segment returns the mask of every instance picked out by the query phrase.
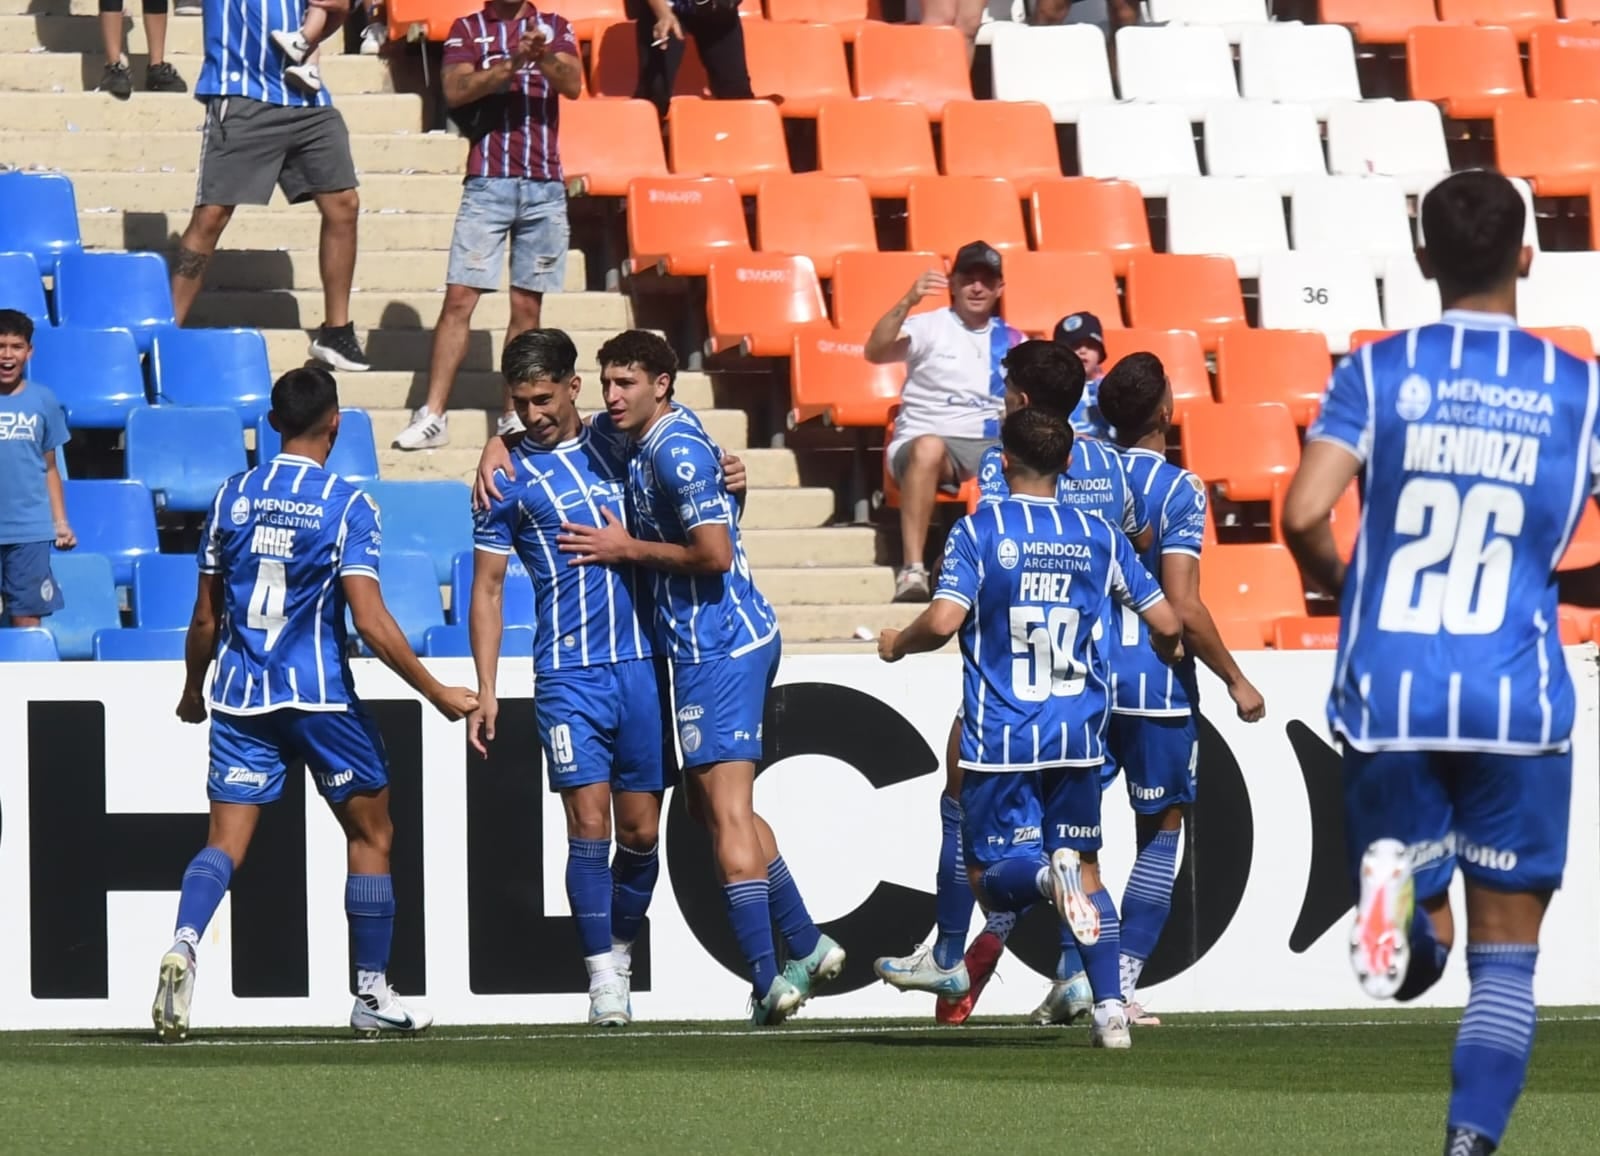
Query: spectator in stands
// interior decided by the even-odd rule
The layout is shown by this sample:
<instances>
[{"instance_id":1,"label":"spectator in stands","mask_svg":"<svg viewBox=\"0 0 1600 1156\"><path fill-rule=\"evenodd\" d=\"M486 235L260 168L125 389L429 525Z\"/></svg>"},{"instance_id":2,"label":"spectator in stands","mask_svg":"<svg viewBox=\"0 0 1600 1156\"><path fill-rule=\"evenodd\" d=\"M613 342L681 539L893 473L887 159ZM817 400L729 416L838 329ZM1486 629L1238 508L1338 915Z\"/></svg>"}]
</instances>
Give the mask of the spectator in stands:
<instances>
[{"instance_id":1,"label":"spectator in stands","mask_svg":"<svg viewBox=\"0 0 1600 1156\"><path fill-rule=\"evenodd\" d=\"M70 439L65 416L54 394L46 386L24 380L34 326L30 318L17 310L0 309L0 602L13 627L39 626L41 618L61 609L64 603L50 568L51 548L71 549L77 542L67 517L62 479L55 452Z\"/></svg>"},{"instance_id":2,"label":"spectator in stands","mask_svg":"<svg viewBox=\"0 0 1600 1156\"><path fill-rule=\"evenodd\" d=\"M949 280L941 272L926 272L874 327L865 344L864 356L875 365L904 360L908 370L893 435L885 451L889 471L900 489L903 563L896 576L895 601L928 601L931 587L924 562L927 535L938 491L957 493L962 483L976 475L985 449L997 443L1006 390L1000 361L1023 336L997 316L1004 285L1001 254L982 240L964 245L955 256ZM949 287L951 308L909 316L921 298Z\"/></svg>"},{"instance_id":3,"label":"spectator in stands","mask_svg":"<svg viewBox=\"0 0 1600 1156\"><path fill-rule=\"evenodd\" d=\"M1056 343L1074 352L1084 366L1086 381L1084 393L1071 419L1075 433L1103 439L1111 437L1110 429L1101 414L1098 404L1098 387L1107 370L1106 353L1101 323L1093 313L1077 312L1062 318L1055 327L1053 338Z\"/></svg>"},{"instance_id":4,"label":"spectator in stands","mask_svg":"<svg viewBox=\"0 0 1600 1156\"><path fill-rule=\"evenodd\" d=\"M271 33L299 31L299 7L266 0L205 0L205 58L196 93L206 104L196 203L173 265L172 293L176 318L181 325L199 292L205 269L237 205L268 205L275 185L291 204L314 200L322 218L319 259L325 302L325 321L309 348L309 355L343 371L359 372L370 368L348 315L357 246L359 195L347 128L326 89L304 94L287 84L282 56L269 47ZM325 11L335 26L347 15L350 0L306 0Z\"/></svg>"},{"instance_id":5,"label":"spectator in stands","mask_svg":"<svg viewBox=\"0 0 1600 1156\"><path fill-rule=\"evenodd\" d=\"M1097 23L1109 33L1123 27L1139 23L1138 5L1135 0L1033 0L1030 22L1040 26L1065 23Z\"/></svg>"},{"instance_id":6,"label":"spectator in stands","mask_svg":"<svg viewBox=\"0 0 1600 1156\"><path fill-rule=\"evenodd\" d=\"M407 451L448 444L447 404L467 348L471 319L482 294L499 288L508 242L510 250L510 309L506 345L523 332L540 326L543 294L563 289L569 233L565 185L558 152L559 98L577 99L582 81L579 50L571 25L561 15L540 12L524 0L492 0L479 12L456 20L445 43L442 80L446 102L471 144L463 192L451 244L444 301L434 333L427 400L392 444ZM522 429L507 386L499 426L501 435Z\"/></svg>"},{"instance_id":7,"label":"spectator in stands","mask_svg":"<svg viewBox=\"0 0 1600 1156\"><path fill-rule=\"evenodd\" d=\"M130 97L132 92L132 77L125 45L123 26L123 0L99 0L100 23L106 61L97 90L122 99ZM144 88L149 92L183 93L189 91L186 83L171 64L165 61L165 52L168 17L168 0L143 0L142 11L149 58Z\"/></svg>"},{"instance_id":8,"label":"spectator in stands","mask_svg":"<svg viewBox=\"0 0 1600 1156\"><path fill-rule=\"evenodd\" d=\"M714 99L754 99L746 61L743 31L738 9L740 0L628 0L628 13L635 21L640 73L635 98L653 101L661 116L666 117L684 52L686 33L693 37L705 69L709 86Z\"/></svg>"}]
</instances>

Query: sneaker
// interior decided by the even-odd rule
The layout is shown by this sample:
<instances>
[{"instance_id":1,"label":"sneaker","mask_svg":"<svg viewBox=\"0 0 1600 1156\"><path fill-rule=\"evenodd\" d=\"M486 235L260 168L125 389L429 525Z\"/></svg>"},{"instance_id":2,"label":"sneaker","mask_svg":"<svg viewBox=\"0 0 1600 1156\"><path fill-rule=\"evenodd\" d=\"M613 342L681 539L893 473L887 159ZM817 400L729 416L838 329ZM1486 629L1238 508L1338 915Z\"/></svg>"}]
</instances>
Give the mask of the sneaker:
<instances>
[{"instance_id":1,"label":"sneaker","mask_svg":"<svg viewBox=\"0 0 1600 1156\"><path fill-rule=\"evenodd\" d=\"M799 989L783 976L775 977L765 996L758 1000L752 996L750 1008L750 1024L755 1027L776 1026L782 1023L799 1007L803 997Z\"/></svg>"},{"instance_id":2,"label":"sneaker","mask_svg":"<svg viewBox=\"0 0 1600 1156\"><path fill-rule=\"evenodd\" d=\"M147 69L145 91L163 93L188 93L188 85L171 63L164 62L159 64L152 65Z\"/></svg>"},{"instance_id":3,"label":"sneaker","mask_svg":"<svg viewBox=\"0 0 1600 1156\"><path fill-rule=\"evenodd\" d=\"M384 23L370 23L363 29L360 42L360 55L376 55L380 53L382 46L389 36L388 26Z\"/></svg>"},{"instance_id":4,"label":"sneaker","mask_svg":"<svg viewBox=\"0 0 1600 1156\"><path fill-rule=\"evenodd\" d=\"M633 1015L631 1001L631 969L619 967L615 969L618 980L623 992L625 1012L630 1023Z\"/></svg>"},{"instance_id":5,"label":"sneaker","mask_svg":"<svg viewBox=\"0 0 1600 1156\"><path fill-rule=\"evenodd\" d=\"M1053 980L1044 1000L1030 1015L1030 1022L1040 1026L1069 1026L1093 1010L1093 995L1085 972L1079 972L1067 980Z\"/></svg>"},{"instance_id":6,"label":"sneaker","mask_svg":"<svg viewBox=\"0 0 1600 1156\"><path fill-rule=\"evenodd\" d=\"M307 95L314 95L322 90L322 84L318 67L312 64L289 66L285 71L285 78L290 86Z\"/></svg>"},{"instance_id":7,"label":"sneaker","mask_svg":"<svg viewBox=\"0 0 1600 1156\"><path fill-rule=\"evenodd\" d=\"M502 437L518 434L524 431L524 425L515 413L503 413L496 422L496 435Z\"/></svg>"},{"instance_id":8,"label":"sneaker","mask_svg":"<svg viewBox=\"0 0 1600 1156\"><path fill-rule=\"evenodd\" d=\"M896 572L895 589L893 601L898 603L929 602L931 594L928 576L925 568L919 565L903 567Z\"/></svg>"},{"instance_id":9,"label":"sneaker","mask_svg":"<svg viewBox=\"0 0 1600 1156\"><path fill-rule=\"evenodd\" d=\"M434 415L424 405L413 412L410 424L392 441L393 448L410 451L443 447L449 443L448 415Z\"/></svg>"},{"instance_id":10,"label":"sneaker","mask_svg":"<svg viewBox=\"0 0 1600 1156\"><path fill-rule=\"evenodd\" d=\"M1098 942L1100 931L1100 916L1092 899L1083 891L1080 854L1069 848L1058 848L1052 856L1050 866L1050 882L1053 901L1062 923L1070 929L1075 939L1082 945L1091 946Z\"/></svg>"},{"instance_id":11,"label":"sneaker","mask_svg":"<svg viewBox=\"0 0 1600 1156\"><path fill-rule=\"evenodd\" d=\"M187 943L178 942L160 960L158 988L152 1008L152 1019L159 1040L164 1043L182 1042L187 1036L191 1004L196 972L196 961L194 953Z\"/></svg>"},{"instance_id":12,"label":"sneaker","mask_svg":"<svg viewBox=\"0 0 1600 1156\"><path fill-rule=\"evenodd\" d=\"M1141 1003L1129 1000L1126 1004L1126 1017L1131 1026L1151 1027L1160 1026L1161 1022L1159 1018L1145 1009Z\"/></svg>"},{"instance_id":13,"label":"sneaker","mask_svg":"<svg viewBox=\"0 0 1600 1156\"><path fill-rule=\"evenodd\" d=\"M1495 1144L1486 1137L1470 1129L1461 1127L1448 1128L1444 1148L1444 1156L1491 1156L1496 1150Z\"/></svg>"},{"instance_id":14,"label":"sneaker","mask_svg":"<svg viewBox=\"0 0 1600 1156\"><path fill-rule=\"evenodd\" d=\"M1120 1008L1109 1013L1103 1023L1097 1021L1091 1028L1091 1047L1124 1050L1132 1047L1132 1038L1127 1019Z\"/></svg>"},{"instance_id":15,"label":"sneaker","mask_svg":"<svg viewBox=\"0 0 1600 1156\"><path fill-rule=\"evenodd\" d=\"M119 99L126 99L130 97L133 89L131 71L126 59L113 63L107 63L104 67L101 79L95 90L112 96Z\"/></svg>"},{"instance_id":16,"label":"sneaker","mask_svg":"<svg viewBox=\"0 0 1600 1156\"><path fill-rule=\"evenodd\" d=\"M433 1016L424 1010L408 1008L390 985L386 985L380 991L360 994L355 1000L350 1017L350 1027L360 1034L371 1037L386 1033L411 1035L425 1031L433 1022Z\"/></svg>"},{"instance_id":17,"label":"sneaker","mask_svg":"<svg viewBox=\"0 0 1600 1156\"><path fill-rule=\"evenodd\" d=\"M337 369L348 372L367 372L371 366L356 337L353 322L341 327L322 326L309 346L309 355Z\"/></svg>"},{"instance_id":18,"label":"sneaker","mask_svg":"<svg viewBox=\"0 0 1600 1156\"><path fill-rule=\"evenodd\" d=\"M801 993L800 1007L812 997L817 988L837 977L842 971L846 958L845 950L830 937L824 934L820 936L817 945L810 954L802 959L792 959L784 966L783 977Z\"/></svg>"},{"instance_id":19,"label":"sneaker","mask_svg":"<svg viewBox=\"0 0 1600 1156\"><path fill-rule=\"evenodd\" d=\"M1410 860L1405 845L1394 839L1381 839L1371 844L1363 855L1360 872L1360 898L1349 941L1351 962L1362 989L1375 1000L1393 998L1405 980L1409 962L1409 931L1414 909L1414 887Z\"/></svg>"},{"instance_id":20,"label":"sneaker","mask_svg":"<svg viewBox=\"0 0 1600 1156\"><path fill-rule=\"evenodd\" d=\"M960 1025L970 1017L983 990L993 975L998 961L1004 951L1004 945L999 936L988 930L978 935L965 954L963 962L968 972L970 986L966 995L957 1000L940 999L935 1006L935 1017L937 1022L950 1025Z\"/></svg>"},{"instance_id":21,"label":"sneaker","mask_svg":"<svg viewBox=\"0 0 1600 1156\"><path fill-rule=\"evenodd\" d=\"M298 30L294 31L277 30L270 33L270 38L275 45L294 66L303 64L311 52L311 47Z\"/></svg>"},{"instance_id":22,"label":"sneaker","mask_svg":"<svg viewBox=\"0 0 1600 1156\"><path fill-rule=\"evenodd\" d=\"M952 1000L959 1000L969 992L971 985L965 961L958 962L955 967L947 970L939 967L933 959L933 946L927 943L906 957L880 957L874 963L874 972L888 984L902 991L928 991Z\"/></svg>"},{"instance_id":23,"label":"sneaker","mask_svg":"<svg viewBox=\"0 0 1600 1156\"><path fill-rule=\"evenodd\" d=\"M631 1022L631 1012L628 988L621 980L599 986L589 993L590 1005L588 1020L589 1026L606 1027L625 1026Z\"/></svg>"}]
</instances>

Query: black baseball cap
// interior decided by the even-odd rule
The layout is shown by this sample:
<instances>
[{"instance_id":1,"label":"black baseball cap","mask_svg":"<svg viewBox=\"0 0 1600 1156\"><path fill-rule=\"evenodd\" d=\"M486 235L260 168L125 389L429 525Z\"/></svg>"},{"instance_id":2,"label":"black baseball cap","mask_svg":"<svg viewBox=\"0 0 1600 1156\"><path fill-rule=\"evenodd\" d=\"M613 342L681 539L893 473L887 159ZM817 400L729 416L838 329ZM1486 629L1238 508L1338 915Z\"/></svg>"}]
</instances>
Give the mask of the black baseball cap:
<instances>
[{"instance_id":1,"label":"black baseball cap","mask_svg":"<svg viewBox=\"0 0 1600 1156\"><path fill-rule=\"evenodd\" d=\"M1078 312L1062 318L1057 324L1054 331L1053 340L1057 343L1070 348L1090 342L1098 346L1103 354L1105 347L1101 323L1097 316L1088 312Z\"/></svg>"},{"instance_id":2,"label":"black baseball cap","mask_svg":"<svg viewBox=\"0 0 1600 1156\"><path fill-rule=\"evenodd\" d=\"M983 271L990 272L997 276L1001 275L1002 267L1001 254L986 242L979 240L962 246L956 253L952 266L952 272Z\"/></svg>"}]
</instances>

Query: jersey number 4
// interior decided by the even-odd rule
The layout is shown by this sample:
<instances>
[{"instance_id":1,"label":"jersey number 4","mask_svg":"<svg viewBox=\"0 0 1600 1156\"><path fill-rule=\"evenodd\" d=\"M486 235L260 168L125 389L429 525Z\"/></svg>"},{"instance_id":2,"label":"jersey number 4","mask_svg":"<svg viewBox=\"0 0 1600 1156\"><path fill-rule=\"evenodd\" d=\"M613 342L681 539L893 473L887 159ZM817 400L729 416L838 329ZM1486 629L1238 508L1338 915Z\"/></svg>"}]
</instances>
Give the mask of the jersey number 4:
<instances>
[{"instance_id":1,"label":"jersey number 4","mask_svg":"<svg viewBox=\"0 0 1600 1156\"><path fill-rule=\"evenodd\" d=\"M1086 667L1074 659L1072 651L1077 636L1080 614L1070 606L1052 606L1048 611L1038 606L1011 607L1009 618L1013 660L1012 669L1013 692L1021 702L1041 702L1052 696L1065 697L1081 694L1085 686Z\"/></svg>"},{"instance_id":2,"label":"jersey number 4","mask_svg":"<svg viewBox=\"0 0 1600 1156\"><path fill-rule=\"evenodd\" d=\"M285 623L286 591L286 569L283 560L263 558L258 560L257 577L247 607L247 627L265 632L264 650L271 651Z\"/></svg>"},{"instance_id":3,"label":"jersey number 4","mask_svg":"<svg viewBox=\"0 0 1600 1156\"><path fill-rule=\"evenodd\" d=\"M1430 634L1480 635L1492 633L1502 626L1506 612L1514 550L1512 539L1522 531L1525 509L1522 493L1510 487L1480 482L1461 494L1453 483L1433 478L1413 478L1400 491L1394 523L1396 533L1415 537L1394 551L1385 578L1378 625L1384 631ZM1426 572L1448 559L1446 570Z\"/></svg>"}]
</instances>

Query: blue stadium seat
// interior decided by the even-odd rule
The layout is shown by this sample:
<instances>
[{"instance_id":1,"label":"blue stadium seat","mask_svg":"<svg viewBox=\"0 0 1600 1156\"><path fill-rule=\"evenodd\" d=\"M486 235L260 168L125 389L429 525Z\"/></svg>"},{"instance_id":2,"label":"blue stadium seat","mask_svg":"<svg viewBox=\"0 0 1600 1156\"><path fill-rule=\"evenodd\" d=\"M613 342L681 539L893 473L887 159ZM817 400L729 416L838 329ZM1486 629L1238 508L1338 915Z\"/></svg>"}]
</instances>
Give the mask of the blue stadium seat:
<instances>
[{"instance_id":1,"label":"blue stadium seat","mask_svg":"<svg viewBox=\"0 0 1600 1156\"><path fill-rule=\"evenodd\" d=\"M19 662L58 661L58 656L55 640L49 631L42 628L0 628L0 662Z\"/></svg>"},{"instance_id":2,"label":"blue stadium seat","mask_svg":"<svg viewBox=\"0 0 1600 1156\"><path fill-rule=\"evenodd\" d=\"M71 328L41 328L35 332L33 353L27 368L28 378L52 389L66 411L68 423L73 429L123 429L130 409L146 407L147 401L138 348L131 334L124 329L98 330Z\"/></svg>"},{"instance_id":3,"label":"blue stadium seat","mask_svg":"<svg viewBox=\"0 0 1600 1156\"><path fill-rule=\"evenodd\" d=\"M77 551L105 556L111 561L116 586L131 586L134 581L134 564L142 556L158 554L159 548L153 501L149 490L139 481L112 479L108 480L68 480L63 483L68 516L78 540ZM59 550L54 557L61 558Z\"/></svg>"},{"instance_id":4,"label":"blue stadium seat","mask_svg":"<svg viewBox=\"0 0 1600 1156\"><path fill-rule=\"evenodd\" d=\"M457 658L471 657L468 629L463 625L435 626L428 630L425 639L424 657ZM502 637L501 651L502 657L516 659L531 659L534 640L533 626L515 625L506 627Z\"/></svg>"},{"instance_id":5,"label":"blue stadium seat","mask_svg":"<svg viewBox=\"0 0 1600 1156\"><path fill-rule=\"evenodd\" d=\"M260 331L249 329L184 329L169 325L155 331L150 362L151 393L158 404L216 407L230 406L238 412L243 427L253 426L269 409L273 381L265 340Z\"/></svg>"},{"instance_id":6,"label":"blue stadium seat","mask_svg":"<svg viewBox=\"0 0 1600 1156\"><path fill-rule=\"evenodd\" d=\"M65 604L63 609L42 621L54 638L61 659L87 659L93 657L95 632L120 629L120 613L110 560L102 555L75 551L55 555L52 559L52 570L62 593Z\"/></svg>"},{"instance_id":7,"label":"blue stadium seat","mask_svg":"<svg viewBox=\"0 0 1600 1156\"><path fill-rule=\"evenodd\" d=\"M502 599L502 617L507 624L528 624L534 621L536 610L531 580L520 559L514 553L508 560L506 576ZM457 554L453 559L451 579L451 622L463 625L468 623L474 567L474 550L468 550Z\"/></svg>"},{"instance_id":8,"label":"blue stadium seat","mask_svg":"<svg viewBox=\"0 0 1600 1156\"><path fill-rule=\"evenodd\" d=\"M380 585L385 603L404 633L413 651L421 655L429 628L444 624L443 605L432 559L424 553L384 549L380 563ZM352 638L356 638L353 623L347 614L347 622ZM362 651L367 652L364 643L360 643ZM385 529L385 546L389 539Z\"/></svg>"},{"instance_id":9,"label":"blue stadium seat","mask_svg":"<svg viewBox=\"0 0 1600 1156\"><path fill-rule=\"evenodd\" d=\"M94 659L98 661L147 661L180 660L184 658L187 631L182 629L115 629L97 631L93 639Z\"/></svg>"},{"instance_id":10,"label":"blue stadium seat","mask_svg":"<svg viewBox=\"0 0 1600 1156\"><path fill-rule=\"evenodd\" d=\"M472 548L471 490L466 484L454 481L374 481L362 486L379 506L385 558L389 549L427 553L435 563L438 584L443 585L450 583L452 562L456 554Z\"/></svg>"},{"instance_id":11,"label":"blue stadium seat","mask_svg":"<svg viewBox=\"0 0 1600 1156\"><path fill-rule=\"evenodd\" d=\"M363 483L378 479L379 464L371 419L363 409L343 408L339 433L326 467L346 480L355 483ZM281 439L264 415L257 421L257 463L265 462L278 453L281 447Z\"/></svg>"},{"instance_id":12,"label":"blue stadium seat","mask_svg":"<svg viewBox=\"0 0 1600 1156\"><path fill-rule=\"evenodd\" d=\"M15 309L25 313L39 326L48 326L51 322L37 263L31 253L17 252L0 252L0 307Z\"/></svg>"},{"instance_id":13,"label":"blue stadium seat","mask_svg":"<svg viewBox=\"0 0 1600 1156\"><path fill-rule=\"evenodd\" d=\"M208 511L221 484L232 474L243 471L247 465L239 416L233 409L159 406L131 411L126 430L126 473L149 487L158 509L182 512Z\"/></svg>"},{"instance_id":14,"label":"blue stadium seat","mask_svg":"<svg viewBox=\"0 0 1600 1156\"><path fill-rule=\"evenodd\" d=\"M131 605L135 625L142 630L186 629L191 617L196 593L198 572L195 557L185 554L148 554L134 560Z\"/></svg>"},{"instance_id":15,"label":"blue stadium seat","mask_svg":"<svg viewBox=\"0 0 1600 1156\"><path fill-rule=\"evenodd\" d=\"M28 252L34 257L39 275L53 275L60 255L82 251L81 236L73 186L67 177L58 173L0 172L0 251Z\"/></svg>"},{"instance_id":16,"label":"blue stadium seat","mask_svg":"<svg viewBox=\"0 0 1600 1156\"><path fill-rule=\"evenodd\" d=\"M70 252L63 254L57 266L54 287L57 325L96 328L126 328L132 333L142 353L149 353L157 328L175 324L166 261L156 253Z\"/></svg>"}]
</instances>

